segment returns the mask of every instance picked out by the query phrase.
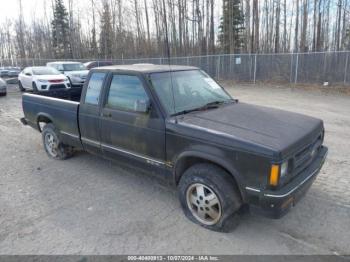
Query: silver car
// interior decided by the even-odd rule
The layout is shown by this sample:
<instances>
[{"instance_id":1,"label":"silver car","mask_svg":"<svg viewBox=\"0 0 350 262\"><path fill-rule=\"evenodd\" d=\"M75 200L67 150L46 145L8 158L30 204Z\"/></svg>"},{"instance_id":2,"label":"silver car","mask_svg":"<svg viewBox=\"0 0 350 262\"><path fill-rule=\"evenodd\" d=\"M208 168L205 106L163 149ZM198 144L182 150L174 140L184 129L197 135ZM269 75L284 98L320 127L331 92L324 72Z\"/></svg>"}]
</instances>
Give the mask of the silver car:
<instances>
[{"instance_id":1,"label":"silver car","mask_svg":"<svg viewBox=\"0 0 350 262\"><path fill-rule=\"evenodd\" d=\"M8 73L8 76L11 77L18 77L18 76L21 71L20 69L14 68L12 69L10 69Z\"/></svg>"},{"instance_id":2,"label":"silver car","mask_svg":"<svg viewBox=\"0 0 350 262\"><path fill-rule=\"evenodd\" d=\"M0 96L6 96L7 94L7 86L6 82L2 79L0 77Z\"/></svg>"},{"instance_id":3,"label":"silver car","mask_svg":"<svg viewBox=\"0 0 350 262\"><path fill-rule=\"evenodd\" d=\"M0 68L0 77L7 77L9 72L9 70L4 68Z\"/></svg>"},{"instance_id":4,"label":"silver car","mask_svg":"<svg viewBox=\"0 0 350 262\"><path fill-rule=\"evenodd\" d=\"M71 84L72 87L82 87L86 79L89 72L85 66L81 63L77 62L68 62L64 61L66 62L53 62L47 63L47 67L52 67L56 69L66 76L69 80Z\"/></svg>"}]
</instances>

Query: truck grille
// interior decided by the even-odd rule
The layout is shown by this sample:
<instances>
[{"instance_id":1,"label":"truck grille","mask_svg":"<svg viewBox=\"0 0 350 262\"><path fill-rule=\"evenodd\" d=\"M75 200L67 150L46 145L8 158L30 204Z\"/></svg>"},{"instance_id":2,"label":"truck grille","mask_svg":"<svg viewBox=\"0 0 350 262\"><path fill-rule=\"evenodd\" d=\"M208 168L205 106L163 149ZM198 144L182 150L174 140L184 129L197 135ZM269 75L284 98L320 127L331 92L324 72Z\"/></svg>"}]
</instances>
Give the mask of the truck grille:
<instances>
[{"instance_id":1,"label":"truck grille","mask_svg":"<svg viewBox=\"0 0 350 262\"><path fill-rule=\"evenodd\" d=\"M323 134L320 134L313 142L305 147L297 153L294 157L294 168L293 177L296 176L305 170L313 161L316 158L321 147L323 142Z\"/></svg>"},{"instance_id":2,"label":"truck grille","mask_svg":"<svg viewBox=\"0 0 350 262\"><path fill-rule=\"evenodd\" d=\"M67 87L63 84L59 84L61 85L52 85L50 86L50 90L64 89Z\"/></svg>"}]
</instances>

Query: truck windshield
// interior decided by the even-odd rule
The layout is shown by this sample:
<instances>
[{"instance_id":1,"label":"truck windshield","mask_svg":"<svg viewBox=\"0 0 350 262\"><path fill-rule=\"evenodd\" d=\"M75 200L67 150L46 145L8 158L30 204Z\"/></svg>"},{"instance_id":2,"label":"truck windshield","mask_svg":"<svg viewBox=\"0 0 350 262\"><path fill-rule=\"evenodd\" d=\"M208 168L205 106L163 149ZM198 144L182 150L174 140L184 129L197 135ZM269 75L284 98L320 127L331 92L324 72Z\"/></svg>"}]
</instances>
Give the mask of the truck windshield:
<instances>
[{"instance_id":1,"label":"truck windshield","mask_svg":"<svg viewBox=\"0 0 350 262\"><path fill-rule=\"evenodd\" d=\"M77 63L75 64L63 64L64 71L80 71L87 70L85 66L83 64Z\"/></svg>"},{"instance_id":2,"label":"truck windshield","mask_svg":"<svg viewBox=\"0 0 350 262\"><path fill-rule=\"evenodd\" d=\"M205 108L206 105L213 103L218 104L232 101L232 98L209 76L205 72L198 70L191 70L189 71L181 71L158 73L154 73L150 75L153 88L161 101L168 114L173 115L183 112L189 112L199 108Z\"/></svg>"}]
</instances>

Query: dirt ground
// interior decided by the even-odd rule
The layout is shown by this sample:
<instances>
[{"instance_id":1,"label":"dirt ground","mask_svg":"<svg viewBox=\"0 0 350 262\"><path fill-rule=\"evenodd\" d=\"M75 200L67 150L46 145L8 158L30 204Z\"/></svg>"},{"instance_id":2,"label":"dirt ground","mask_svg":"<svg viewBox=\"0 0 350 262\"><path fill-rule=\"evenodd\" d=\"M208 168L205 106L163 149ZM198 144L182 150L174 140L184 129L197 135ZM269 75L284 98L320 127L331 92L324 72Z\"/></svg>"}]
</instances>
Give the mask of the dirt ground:
<instances>
[{"instance_id":1,"label":"dirt ground","mask_svg":"<svg viewBox=\"0 0 350 262\"><path fill-rule=\"evenodd\" d=\"M325 121L326 133L325 143L329 148L329 156L322 171L307 195L289 214L278 221L248 214L242 216L240 226L234 231L227 234L211 232L193 224L182 213L175 190L158 179L130 169L120 167L107 161L85 153L80 153L70 160L64 161L55 161L48 158L43 149L40 134L28 127L22 126L18 119L22 116L21 95L15 85L10 86L8 97L0 97L0 254L215 254L350 254L350 96L333 92L325 92L320 89L310 90L257 85L237 85L228 87L229 92L240 101L279 108L321 118Z\"/></svg>"}]
</instances>

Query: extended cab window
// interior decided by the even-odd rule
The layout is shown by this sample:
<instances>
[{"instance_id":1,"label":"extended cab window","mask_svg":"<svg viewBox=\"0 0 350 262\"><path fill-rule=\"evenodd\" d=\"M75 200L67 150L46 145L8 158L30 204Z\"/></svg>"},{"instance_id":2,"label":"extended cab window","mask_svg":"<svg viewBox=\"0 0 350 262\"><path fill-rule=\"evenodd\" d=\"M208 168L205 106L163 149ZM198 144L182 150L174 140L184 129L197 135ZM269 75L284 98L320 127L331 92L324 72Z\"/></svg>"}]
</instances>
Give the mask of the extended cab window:
<instances>
[{"instance_id":1,"label":"extended cab window","mask_svg":"<svg viewBox=\"0 0 350 262\"><path fill-rule=\"evenodd\" d=\"M110 86L107 103L107 107L115 109L130 111L137 111L137 107L138 103L148 100L148 97L139 78L137 76L125 75L114 75Z\"/></svg>"},{"instance_id":2,"label":"extended cab window","mask_svg":"<svg viewBox=\"0 0 350 262\"><path fill-rule=\"evenodd\" d=\"M107 73L93 73L89 81L88 86L86 93L85 102L86 104L97 105L99 104L99 100L102 87L106 74Z\"/></svg>"}]
</instances>

